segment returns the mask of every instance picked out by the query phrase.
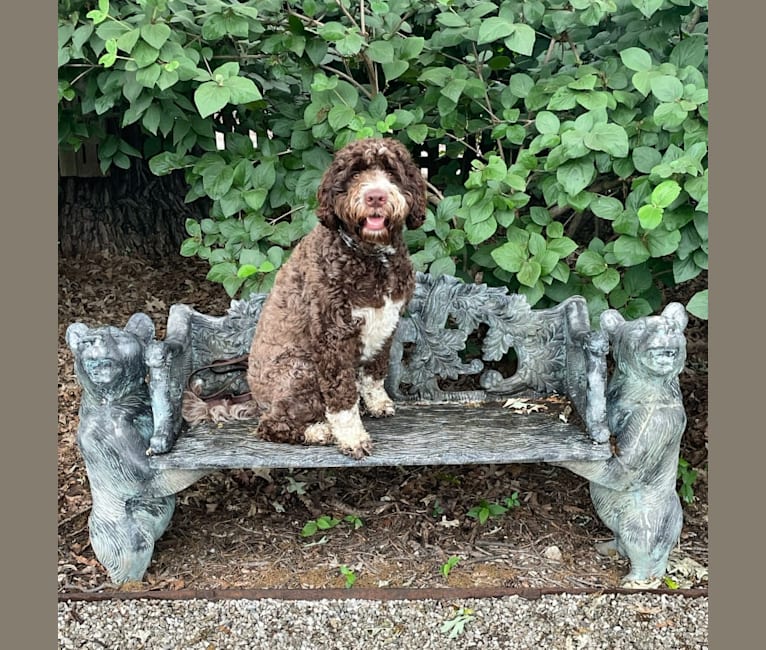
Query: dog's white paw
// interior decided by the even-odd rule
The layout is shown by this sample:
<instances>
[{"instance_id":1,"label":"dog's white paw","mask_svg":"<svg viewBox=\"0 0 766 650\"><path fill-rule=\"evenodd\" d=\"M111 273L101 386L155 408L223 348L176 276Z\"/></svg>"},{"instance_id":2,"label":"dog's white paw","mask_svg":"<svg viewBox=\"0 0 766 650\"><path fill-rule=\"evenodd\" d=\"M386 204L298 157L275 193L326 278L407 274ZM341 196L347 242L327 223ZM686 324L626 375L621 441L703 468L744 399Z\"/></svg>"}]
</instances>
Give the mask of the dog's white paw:
<instances>
[{"instance_id":1,"label":"dog's white paw","mask_svg":"<svg viewBox=\"0 0 766 650\"><path fill-rule=\"evenodd\" d=\"M360 459L372 452L372 441L361 420L358 404L350 409L334 413L326 413L326 419L331 428L332 436L341 452L356 459Z\"/></svg>"},{"instance_id":2,"label":"dog's white paw","mask_svg":"<svg viewBox=\"0 0 766 650\"><path fill-rule=\"evenodd\" d=\"M327 445L333 443L333 436L332 429L329 423L325 421L321 421L308 426L304 432L304 441L306 444Z\"/></svg>"},{"instance_id":3,"label":"dog's white paw","mask_svg":"<svg viewBox=\"0 0 766 650\"><path fill-rule=\"evenodd\" d=\"M360 374L358 385L359 392L367 412L372 416L377 418L384 417L388 417L394 415L395 409L394 403L385 391L384 384L384 380L375 380L364 374Z\"/></svg>"}]
</instances>

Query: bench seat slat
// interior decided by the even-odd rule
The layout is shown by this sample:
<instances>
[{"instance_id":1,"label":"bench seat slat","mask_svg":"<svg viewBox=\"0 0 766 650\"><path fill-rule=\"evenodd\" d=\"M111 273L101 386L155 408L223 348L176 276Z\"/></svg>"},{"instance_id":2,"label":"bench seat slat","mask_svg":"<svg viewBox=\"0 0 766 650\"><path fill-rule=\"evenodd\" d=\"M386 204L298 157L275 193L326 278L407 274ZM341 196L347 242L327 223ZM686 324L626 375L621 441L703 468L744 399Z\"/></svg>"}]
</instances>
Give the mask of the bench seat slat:
<instances>
[{"instance_id":1,"label":"bench seat slat","mask_svg":"<svg viewBox=\"0 0 766 650\"><path fill-rule=\"evenodd\" d=\"M150 465L156 469L182 469L213 470L231 468L275 468L364 467L375 466L551 462L577 460L602 460L611 457L610 444L595 444L579 426L562 421L548 413L515 414L497 404L484 404L478 407L462 404L399 404L394 417L383 419L363 418L374 443L372 455L360 461L343 456L334 446L311 446L271 443L257 439L252 433L254 421L233 422L220 429L210 423L193 427L181 434L170 453L150 457Z\"/></svg>"}]
</instances>

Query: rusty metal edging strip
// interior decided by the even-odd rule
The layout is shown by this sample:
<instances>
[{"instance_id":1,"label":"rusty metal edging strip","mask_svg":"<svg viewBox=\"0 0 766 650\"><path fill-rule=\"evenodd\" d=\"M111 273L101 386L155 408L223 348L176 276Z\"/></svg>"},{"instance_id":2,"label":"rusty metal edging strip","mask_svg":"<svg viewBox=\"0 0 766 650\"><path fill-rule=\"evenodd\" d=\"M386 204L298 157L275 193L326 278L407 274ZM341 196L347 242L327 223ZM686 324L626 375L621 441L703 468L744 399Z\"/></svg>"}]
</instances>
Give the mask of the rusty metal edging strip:
<instances>
[{"instance_id":1,"label":"rusty metal edging strip","mask_svg":"<svg viewBox=\"0 0 766 650\"><path fill-rule=\"evenodd\" d=\"M155 600L182 600L201 599L215 601L236 599L253 600L267 599L284 600L347 600L351 599L387 601L396 600L457 600L479 598L494 598L517 596L530 600L537 599L545 595L583 595L606 594L626 595L633 594L657 594L695 598L708 596L708 589L656 589L588 588L568 589L552 588L507 588L499 587L445 588L370 588L284 589L196 589L133 591L71 592L58 594L58 602L150 599Z\"/></svg>"}]
</instances>

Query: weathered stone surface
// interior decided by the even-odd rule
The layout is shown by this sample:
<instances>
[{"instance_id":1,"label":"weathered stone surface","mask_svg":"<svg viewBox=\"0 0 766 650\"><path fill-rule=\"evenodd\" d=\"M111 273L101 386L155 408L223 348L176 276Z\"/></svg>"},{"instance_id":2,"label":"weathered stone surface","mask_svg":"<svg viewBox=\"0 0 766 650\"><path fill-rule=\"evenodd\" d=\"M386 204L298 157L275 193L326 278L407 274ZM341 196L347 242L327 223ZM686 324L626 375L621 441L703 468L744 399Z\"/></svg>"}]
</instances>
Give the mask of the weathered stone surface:
<instances>
[{"instance_id":1,"label":"weathered stone surface","mask_svg":"<svg viewBox=\"0 0 766 650\"><path fill-rule=\"evenodd\" d=\"M212 425L200 425L181 433L171 453L150 457L150 465L157 471L172 469L275 468L345 467L540 462L575 460L604 460L611 456L609 444L596 444L576 425L564 422L546 413L514 414L497 403L479 406L456 404L398 404L396 415L383 419L364 418L364 423L374 442L373 454L360 461L340 454L336 447L286 445L259 440L252 433L256 422L242 421L228 423L222 429Z\"/></svg>"}]
</instances>

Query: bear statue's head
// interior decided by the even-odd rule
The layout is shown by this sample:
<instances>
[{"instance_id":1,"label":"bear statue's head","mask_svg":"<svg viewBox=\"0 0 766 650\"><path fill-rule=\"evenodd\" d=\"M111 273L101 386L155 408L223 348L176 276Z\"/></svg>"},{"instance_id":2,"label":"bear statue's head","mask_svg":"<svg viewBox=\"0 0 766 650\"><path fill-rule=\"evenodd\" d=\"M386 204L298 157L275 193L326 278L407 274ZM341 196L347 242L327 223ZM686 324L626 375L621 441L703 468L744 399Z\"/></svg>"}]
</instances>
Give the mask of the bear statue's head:
<instances>
[{"instance_id":1,"label":"bear statue's head","mask_svg":"<svg viewBox=\"0 0 766 650\"><path fill-rule=\"evenodd\" d=\"M75 372L85 394L101 398L113 398L133 392L137 386L143 384L146 376L146 368L143 357L145 347L154 337L154 325L147 315L138 312L130 318L124 329L108 326L91 328L82 323L72 323L66 331L66 341L74 356Z\"/></svg>"},{"instance_id":2,"label":"bear statue's head","mask_svg":"<svg viewBox=\"0 0 766 650\"><path fill-rule=\"evenodd\" d=\"M608 334L612 343L613 354L619 371L639 379L663 378L673 380L683 369L686 357L686 341L683 333L688 321L686 310L680 303L669 303L660 315L640 318L633 321L626 321L618 311L610 309L602 313L600 319L601 326Z\"/></svg>"}]
</instances>

